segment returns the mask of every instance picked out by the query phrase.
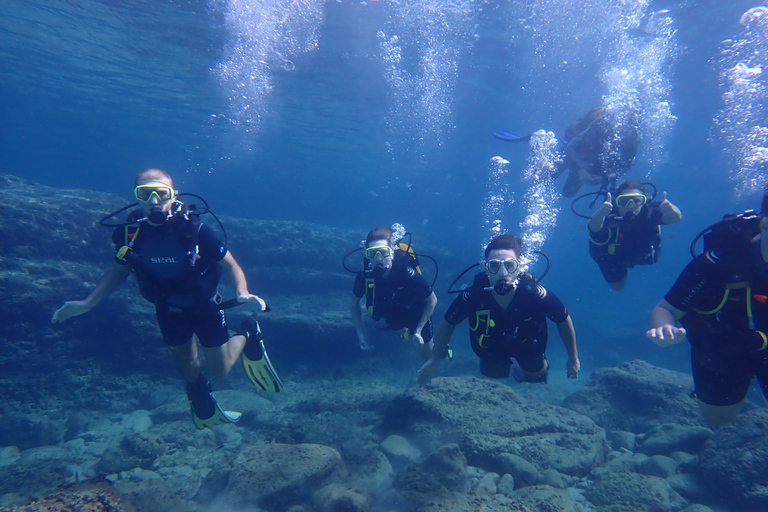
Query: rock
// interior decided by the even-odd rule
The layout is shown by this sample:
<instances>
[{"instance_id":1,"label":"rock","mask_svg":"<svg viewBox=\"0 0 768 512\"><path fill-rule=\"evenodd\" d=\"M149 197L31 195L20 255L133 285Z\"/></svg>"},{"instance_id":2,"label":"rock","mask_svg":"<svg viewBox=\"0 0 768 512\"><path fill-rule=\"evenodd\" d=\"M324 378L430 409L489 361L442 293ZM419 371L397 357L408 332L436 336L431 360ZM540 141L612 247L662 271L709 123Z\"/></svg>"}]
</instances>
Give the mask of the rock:
<instances>
[{"instance_id":1,"label":"rock","mask_svg":"<svg viewBox=\"0 0 768 512\"><path fill-rule=\"evenodd\" d=\"M14 446L8 446L0 448L0 467L3 467L11 465L17 462L21 457L21 453L18 447Z\"/></svg>"},{"instance_id":2,"label":"rock","mask_svg":"<svg viewBox=\"0 0 768 512\"><path fill-rule=\"evenodd\" d=\"M370 497L366 492L358 489L353 489L338 483L333 483L324 487L315 493L312 499L313 506L317 512L370 512Z\"/></svg>"},{"instance_id":3,"label":"rock","mask_svg":"<svg viewBox=\"0 0 768 512\"><path fill-rule=\"evenodd\" d=\"M677 463L673 458L660 455L655 455L648 458L641 463L638 468L638 472L645 475L661 477L665 479L675 474L677 470Z\"/></svg>"},{"instance_id":4,"label":"rock","mask_svg":"<svg viewBox=\"0 0 768 512\"><path fill-rule=\"evenodd\" d=\"M362 460L357 462L356 467L365 468L365 470L351 474L351 481L355 486L366 490L374 494L379 494L390 488L395 472L391 464L386 456L377 449L368 453L368 460L364 465Z\"/></svg>"},{"instance_id":5,"label":"rock","mask_svg":"<svg viewBox=\"0 0 768 512\"><path fill-rule=\"evenodd\" d=\"M712 434L712 430L706 427L695 425L684 425L672 423L655 426L638 440L636 451L652 455L668 455L676 451L683 451L691 453L697 453Z\"/></svg>"},{"instance_id":6,"label":"rock","mask_svg":"<svg viewBox=\"0 0 768 512\"><path fill-rule=\"evenodd\" d=\"M464 455L455 443L441 447L426 458L423 462L413 463L407 466L395 476L393 487L402 491L413 494L414 493L427 495L445 493L445 492L458 493L466 492L467 486L467 463Z\"/></svg>"},{"instance_id":7,"label":"rock","mask_svg":"<svg viewBox=\"0 0 768 512\"><path fill-rule=\"evenodd\" d=\"M768 447L768 412L756 409L740 413L732 425L716 430L699 454L699 463L688 470L700 477L703 485L708 488L717 489L721 499L735 503L746 510L768 510Z\"/></svg>"},{"instance_id":8,"label":"rock","mask_svg":"<svg viewBox=\"0 0 768 512\"><path fill-rule=\"evenodd\" d=\"M704 505L698 504L693 504L686 507L679 512L714 512L711 508Z\"/></svg>"},{"instance_id":9,"label":"rock","mask_svg":"<svg viewBox=\"0 0 768 512\"><path fill-rule=\"evenodd\" d=\"M252 445L242 448L235 457L224 461L212 470L202 484L199 492L195 499L199 501L208 502L220 497L233 507L241 507L257 505L266 509L285 509L291 506L309 503L313 495L320 489L343 478L347 473L338 450L329 447L313 444L303 444L291 445L274 443L262 445Z\"/></svg>"},{"instance_id":10,"label":"rock","mask_svg":"<svg viewBox=\"0 0 768 512\"><path fill-rule=\"evenodd\" d=\"M136 410L127 415L122 421L121 424L127 429L137 433L143 432L149 429L152 425L151 412L147 410Z\"/></svg>"},{"instance_id":11,"label":"rock","mask_svg":"<svg viewBox=\"0 0 768 512\"><path fill-rule=\"evenodd\" d=\"M126 504L114 493L102 485L89 485L77 490L72 489L58 492L24 505L17 505L12 508L13 512L134 512L134 508Z\"/></svg>"},{"instance_id":12,"label":"rock","mask_svg":"<svg viewBox=\"0 0 768 512\"><path fill-rule=\"evenodd\" d=\"M389 435L380 445L381 451L388 456L394 467L401 467L407 463L416 461L421 455L421 451L415 447L404 437L397 435Z\"/></svg>"},{"instance_id":13,"label":"rock","mask_svg":"<svg viewBox=\"0 0 768 512\"><path fill-rule=\"evenodd\" d=\"M0 424L0 446L16 446L21 450L41 446L57 444L63 440L66 432L65 426L62 422L54 421L42 415L34 415L22 413L11 412L3 415Z\"/></svg>"},{"instance_id":14,"label":"rock","mask_svg":"<svg viewBox=\"0 0 768 512\"><path fill-rule=\"evenodd\" d=\"M533 510L551 512L578 512L581 510L568 492L560 489L555 489L545 485L535 485L514 491L513 499L522 503L526 506Z\"/></svg>"},{"instance_id":15,"label":"rock","mask_svg":"<svg viewBox=\"0 0 768 512\"><path fill-rule=\"evenodd\" d=\"M700 480L696 475L687 473L678 473L667 478L669 485L677 492L686 499L693 502L707 501L711 496L708 489L703 486Z\"/></svg>"},{"instance_id":16,"label":"rock","mask_svg":"<svg viewBox=\"0 0 768 512\"><path fill-rule=\"evenodd\" d=\"M636 434L626 431L613 430L606 433L606 437L612 449L617 451L623 449L631 452L635 451Z\"/></svg>"},{"instance_id":17,"label":"rock","mask_svg":"<svg viewBox=\"0 0 768 512\"><path fill-rule=\"evenodd\" d=\"M689 395L693 390L692 377L688 375L652 366L642 360L634 360L618 367L602 368L594 371L588 384L565 399L561 405L589 417L605 429L627 431L640 434L670 421L685 425L702 425L698 408Z\"/></svg>"},{"instance_id":18,"label":"rock","mask_svg":"<svg viewBox=\"0 0 768 512\"><path fill-rule=\"evenodd\" d=\"M498 457L498 464L503 473L509 473L513 478L518 488L536 484L538 477L538 470L534 465L521 457L510 453L501 453Z\"/></svg>"},{"instance_id":19,"label":"rock","mask_svg":"<svg viewBox=\"0 0 768 512\"><path fill-rule=\"evenodd\" d=\"M392 401L382 421L380 430L385 435L397 434L406 435L418 447L424 451L435 450L435 444L457 442L470 464L501 474L508 473L500 464L499 453L516 454L538 467L550 467L571 476L583 476L604 460L605 446L603 430L586 417L563 408L524 399L516 392L501 383L467 377L434 378L426 387L409 389Z\"/></svg>"},{"instance_id":20,"label":"rock","mask_svg":"<svg viewBox=\"0 0 768 512\"><path fill-rule=\"evenodd\" d=\"M597 476L593 484L585 492L586 498L603 512L665 512L676 511L688 505L684 498L675 492L664 479L652 476L647 476L629 472L622 472L618 473L608 472Z\"/></svg>"},{"instance_id":21,"label":"rock","mask_svg":"<svg viewBox=\"0 0 768 512\"><path fill-rule=\"evenodd\" d=\"M570 483L573 479L570 477L550 468L543 471L539 476L538 483L544 485L560 489L564 489L568 487Z\"/></svg>"},{"instance_id":22,"label":"rock","mask_svg":"<svg viewBox=\"0 0 768 512\"><path fill-rule=\"evenodd\" d=\"M475 494L480 495L491 495L497 493L497 483L500 479L500 477L497 473L489 472L484 475L479 481L475 489Z\"/></svg>"},{"instance_id":23,"label":"rock","mask_svg":"<svg viewBox=\"0 0 768 512\"><path fill-rule=\"evenodd\" d=\"M505 496L509 497L514 493L515 485L514 478L508 474L502 475L497 484L497 493L501 494Z\"/></svg>"},{"instance_id":24,"label":"rock","mask_svg":"<svg viewBox=\"0 0 768 512\"><path fill-rule=\"evenodd\" d=\"M609 459L605 466L594 469L591 474L592 476L601 475L607 473L613 473L632 472L636 471L640 464L647 459L646 455L637 453L635 454L628 452L611 452Z\"/></svg>"}]
</instances>

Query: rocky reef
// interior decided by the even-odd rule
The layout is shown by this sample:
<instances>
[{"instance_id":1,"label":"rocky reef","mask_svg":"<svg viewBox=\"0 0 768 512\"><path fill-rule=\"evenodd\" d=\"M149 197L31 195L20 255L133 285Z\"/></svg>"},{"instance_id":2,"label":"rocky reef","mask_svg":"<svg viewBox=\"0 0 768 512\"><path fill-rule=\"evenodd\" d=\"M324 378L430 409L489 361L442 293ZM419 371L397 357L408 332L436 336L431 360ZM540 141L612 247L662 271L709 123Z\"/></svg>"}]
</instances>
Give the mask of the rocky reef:
<instances>
[{"instance_id":1,"label":"rocky reef","mask_svg":"<svg viewBox=\"0 0 768 512\"><path fill-rule=\"evenodd\" d=\"M559 401L555 375L548 384L522 384L477 378L475 356L458 351L454 362L441 364L442 375L423 387L414 386L419 360L407 345L385 345L370 354L358 351L347 313L351 279L338 262L364 234L306 223L257 221L222 217L231 249L246 271L253 290L268 300L274 311L259 316L272 358L286 385L285 392L271 396L256 391L236 368L227 378L214 381L215 395L223 408L243 412L240 422L198 432L192 424L187 399L157 330L151 305L142 300L134 285L125 285L91 313L54 326L49 317L64 300L82 298L91 290L112 258L109 230L98 227L98 219L124 204L119 198L85 191L51 189L8 175L0 175L0 386L0 511L202 512L224 510L263 512L454 512L469 510L535 512L735 512L768 510L768 411L748 405L733 425L714 431L702 423L693 398L691 376L634 361L594 371L584 386ZM421 239L420 246L450 268L463 265ZM252 312L241 307L227 313L231 323Z\"/></svg>"}]
</instances>

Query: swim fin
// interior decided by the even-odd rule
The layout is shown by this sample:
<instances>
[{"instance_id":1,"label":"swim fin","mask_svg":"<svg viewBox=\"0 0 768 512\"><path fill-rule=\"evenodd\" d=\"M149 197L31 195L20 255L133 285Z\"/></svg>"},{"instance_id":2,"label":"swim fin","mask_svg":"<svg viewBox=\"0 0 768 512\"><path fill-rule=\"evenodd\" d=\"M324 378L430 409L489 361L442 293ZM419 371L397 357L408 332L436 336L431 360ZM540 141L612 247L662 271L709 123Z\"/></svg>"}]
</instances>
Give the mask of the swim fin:
<instances>
[{"instance_id":1,"label":"swim fin","mask_svg":"<svg viewBox=\"0 0 768 512\"><path fill-rule=\"evenodd\" d=\"M522 136L506 130L501 130L494 133L493 136L498 139L510 142L522 142L530 140L532 134Z\"/></svg>"},{"instance_id":2,"label":"swim fin","mask_svg":"<svg viewBox=\"0 0 768 512\"><path fill-rule=\"evenodd\" d=\"M218 425L237 422L243 413L232 411L223 411L211 393L211 387L206 377L201 373L196 381L192 383L187 383L187 395L190 401L191 410L195 426L200 430Z\"/></svg>"},{"instance_id":3,"label":"swim fin","mask_svg":"<svg viewBox=\"0 0 768 512\"><path fill-rule=\"evenodd\" d=\"M241 356L243 366L246 376L256 387L265 392L272 393L277 393L282 391L284 387L280 379L270 361L266 351L258 322L250 319L245 319L241 327L241 334L246 337L246 344Z\"/></svg>"}]
</instances>

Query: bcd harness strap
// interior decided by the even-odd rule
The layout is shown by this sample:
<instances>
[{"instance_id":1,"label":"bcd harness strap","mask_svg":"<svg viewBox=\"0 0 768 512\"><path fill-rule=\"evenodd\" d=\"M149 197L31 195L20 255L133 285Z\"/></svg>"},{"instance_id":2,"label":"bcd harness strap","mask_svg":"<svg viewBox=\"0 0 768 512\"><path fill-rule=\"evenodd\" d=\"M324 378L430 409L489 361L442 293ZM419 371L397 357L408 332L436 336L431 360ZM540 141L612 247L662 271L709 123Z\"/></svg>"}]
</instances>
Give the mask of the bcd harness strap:
<instances>
[{"instance_id":1,"label":"bcd harness strap","mask_svg":"<svg viewBox=\"0 0 768 512\"><path fill-rule=\"evenodd\" d=\"M139 223L133 223L125 226L124 240L124 245L117 251L116 256L119 260L126 261L126 255L128 252L133 250L133 246L137 238L136 238L139 232L141 224Z\"/></svg>"},{"instance_id":2,"label":"bcd harness strap","mask_svg":"<svg viewBox=\"0 0 768 512\"><path fill-rule=\"evenodd\" d=\"M726 284L724 293L721 301L713 310L701 310L693 308L693 311L701 315L715 315L720 312L729 300L739 301L738 298L731 298L731 290L745 290L745 302L747 317L750 329L754 331L760 335L763 341L762 345L757 351L765 350L768 346L768 338L764 332L755 329L752 306L752 290L748 281L741 281Z\"/></svg>"}]
</instances>

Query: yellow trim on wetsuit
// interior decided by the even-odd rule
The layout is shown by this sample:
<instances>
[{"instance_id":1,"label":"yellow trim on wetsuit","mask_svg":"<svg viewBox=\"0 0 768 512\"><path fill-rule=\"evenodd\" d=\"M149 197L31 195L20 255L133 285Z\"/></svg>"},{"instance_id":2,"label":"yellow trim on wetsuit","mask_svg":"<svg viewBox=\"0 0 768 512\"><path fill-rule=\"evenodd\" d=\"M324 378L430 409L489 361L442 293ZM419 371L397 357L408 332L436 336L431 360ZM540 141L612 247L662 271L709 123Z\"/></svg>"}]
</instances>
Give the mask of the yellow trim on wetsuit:
<instances>
[{"instance_id":1,"label":"yellow trim on wetsuit","mask_svg":"<svg viewBox=\"0 0 768 512\"><path fill-rule=\"evenodd\" d=\"M471 331L477 331L480 327L482 318L480 317L485 317L485 333L480 334L478 341L478 345L484 348L483 343L484 338L488 337L490 333L490 328L495 326L495 322L491 318L491 314L490 310L480 310L475 312L476 318L476 322L474 328L471 324L469 327Z\"/></svg>"},{"instance_id":2,"label":"yellow trim on wetsuit","mask_svg":"<svg viewBox=\"0 0 768 512\"><path fill-rule=\"evenodd\" d=\"M367 307L367 311L370 317L374 317L375 293L375 281L373 277L369 277L365 279L366 291L366 301L369 305Z\"/></svg>"}]
</instances>

